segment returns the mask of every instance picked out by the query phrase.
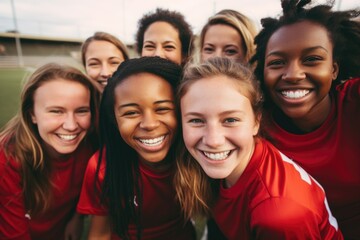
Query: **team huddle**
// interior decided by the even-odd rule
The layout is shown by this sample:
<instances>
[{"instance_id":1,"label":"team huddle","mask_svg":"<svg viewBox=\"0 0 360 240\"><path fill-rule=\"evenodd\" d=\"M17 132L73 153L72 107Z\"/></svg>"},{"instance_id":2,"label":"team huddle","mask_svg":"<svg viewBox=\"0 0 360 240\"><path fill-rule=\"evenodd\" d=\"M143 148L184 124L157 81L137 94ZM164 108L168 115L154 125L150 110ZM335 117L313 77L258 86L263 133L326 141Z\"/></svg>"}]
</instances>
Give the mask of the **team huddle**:
<instances>
[{"instance_id":1,"label":"team huddle","mask_svg":"<svg viewBox=\"0 0 360 240\"><path fill-rule=\"evenodd\" d=\"M140 57L131 58L125 45L110 33L98 32L85 40L81 48L83 70L55 63L49 63L36 69L23 85L19 112L0 131L0 239L36 240L41 239L81 239L83 233L90 239L165 239L185 240L200 239L360 239L360 126L360 10L334 11L331 4L310 5L311 0L281 0L283 14L276 18L263 18L259 32L250 18L235 10L223 10L210 17L197 37L180 12L161 9L148 13L139 20L135 46ZM203 236L197 228L197 219L206 219ZM84 232L84 217L89 220Z\"/></svg>"}]
</instances>

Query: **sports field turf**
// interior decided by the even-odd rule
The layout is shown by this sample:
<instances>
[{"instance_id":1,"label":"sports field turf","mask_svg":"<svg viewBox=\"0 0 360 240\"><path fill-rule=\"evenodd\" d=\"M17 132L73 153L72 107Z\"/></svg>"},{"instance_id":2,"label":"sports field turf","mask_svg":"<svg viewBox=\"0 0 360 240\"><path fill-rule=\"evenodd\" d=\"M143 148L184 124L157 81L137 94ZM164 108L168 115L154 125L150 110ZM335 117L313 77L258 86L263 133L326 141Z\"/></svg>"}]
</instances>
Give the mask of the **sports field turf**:
<instances>
[{"instance_id":1,"label":"sports field turf","mask_svg":"<svg viewBox=\"0 0 360 240\"><path fill-rule=\"evenodd\" d=\"M19 108L20 96L21 86L22 82L28 71L26 69L16 68L6 69L0 68L0 123L0 127L3 127L6 122L14 116Z\"/></svg>"}]
</instances>

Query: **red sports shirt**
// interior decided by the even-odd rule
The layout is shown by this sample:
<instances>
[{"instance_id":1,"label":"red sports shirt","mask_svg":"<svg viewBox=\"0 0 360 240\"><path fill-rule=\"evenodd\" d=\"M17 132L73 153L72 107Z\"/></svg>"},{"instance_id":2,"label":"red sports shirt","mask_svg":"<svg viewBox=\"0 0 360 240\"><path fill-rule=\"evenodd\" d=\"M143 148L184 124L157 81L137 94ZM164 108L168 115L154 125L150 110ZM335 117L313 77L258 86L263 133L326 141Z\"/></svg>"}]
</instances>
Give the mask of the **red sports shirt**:
<instances>
[{"instance_id":1,"label":"red sports shirt","mask_svg":"<svg viewBox=\"0 0 360 240\"><path fill-rule=\"evenodd\" d=\"M271 137L271 142L282 152L300 165L322 185L326 193L330 208L339 223L340 228L344 235L345 239L360 239L360 78L352 79L337 87L336 91L330 95L332 105L331 112L324 123L316 130L310 133L298 135L287 132L278 125L270 115L267 119L266 131Z\"/></svg>"},{"instance_id":2,"label":"red sports shirt","mask_svg":"<svg viewBox=\"0 0 360 240\"><path fill-rule=\"evenodd\" d=\"M46 161L52 161L52 168L51 179L56 186L53 190L54 197L51 208L43 214L39 216L26 216L27 211L25 208L22 192L20 169L19 164L12 159L8 160L5 156L3 151L0 151L0 239L13 240L28 240L32 239L35 240L64 239L64 233L66 225L75 212L87 163L93 152L89 147L81 146L78 150L67 159L55 160L46 159Z\"/></svg>"},{"instance_id":3,"label":"red sports shirt","mask_svg":"<svg viewBox=\"0 0 360 240\"><path fill-rule=\"evenodd\" d=\"M142 239L185 240L195 239L195 232L194 228L190 222L185 223L181 214L180 204L175 201L175 190L173 184L173 171L168 171L160 173L156 173L144 165L140 164L140 174L143 187L143 197L141 226L143 231ZM97 162L98 162L99 152L97 152L89 161L85 176L80 199L77 207L77 211L82 214L99 215L108 215L108 208L100 202L101 190L101 186L104 178L105 170L105 159L102 160L102 165L100 169L99 178L97 182L95 192L94 184ZM136 239L136 226L130 223L129 232L131 239ZM114 236L113 239L120 239ZM136 198L133 203L136 204Z\"/></svg>"},{"instance_id":4,"label":"red sports shirt","mask_svg":"<svg viewBox=\"0 0 360 240\"><path fill-rule=\"evenodd\" d=\"M271 145L267 140L258 140L254 153L247 167L235 185L230 188L220 188L220 194L214 209L214 217L219 227L227 238L233 240L262 239L291 240L298 239L343 239L341 233L338 229L336 220L331 214L328 208L324 192L320 185L301 168Z\"/></svg>"}]
</instances>

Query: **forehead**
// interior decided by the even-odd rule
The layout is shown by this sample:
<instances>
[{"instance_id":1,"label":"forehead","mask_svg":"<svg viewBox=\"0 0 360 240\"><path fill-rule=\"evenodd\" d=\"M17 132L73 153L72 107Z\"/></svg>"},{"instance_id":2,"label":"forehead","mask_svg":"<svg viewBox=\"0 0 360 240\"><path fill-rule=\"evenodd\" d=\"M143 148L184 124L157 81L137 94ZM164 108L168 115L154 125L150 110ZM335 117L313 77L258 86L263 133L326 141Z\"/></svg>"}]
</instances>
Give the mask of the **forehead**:
<instances>
[{"instance_id":1,"label":"forehead","mask_svg":"<svg viewBox=\"0 0 360 240\"><path fill-rule=\"evenodd\" d=\"M303 21L288 25L286 25L281 27L273 33L268 42L267 47L267 51L275 51L278 49L296 49L304 47L314 47L318 46L322 47L331 52L333 46L328 32L325 27L313 22L309 21Z\"/></svg>"},{"instance_id":2,"label":"forehead","mask_svg":"<svg viewBox=\"0 0 360 240\"><path fill-rule=\"evenodd\" d=\"M211 37L212 38L216 38L213 40L220 39L218 38L223 39L230 38L231 40L238 41L240 40L240 35L238 31L233 27L229 25L225 24L216 24L214 25L210 25L207 30L205 34L205 40Z\"/></svg>"},{"instance_id":3,"label":"forehead","mask_svg":"<svg viewBox=\"0 0 360 240\"><path fill-rule=\"evenodd\" d=\"M173 92L171 84L167 81L161 77L154 74L143 72L145 73L138 73L127 77L120 83L116 86L115 91L115 97L117 100L124 99L136 98L140 99L150 97L152 98L157 97L173 97Z\"/></svg>"},{"instance_id":4,"label":"forehead","mask_svg":"<svg viewBox=\"0 0 360 240\"><path fill-rule=\"evenodd\" d=\"M179 33L177 29L174 26L167 22L162 21L159 21L152 23L146 30L144 34L144 38L150 38L148 37L155 38L158 36L167 36L178 39L179 41Z\"/></svg>"}]
</instances>

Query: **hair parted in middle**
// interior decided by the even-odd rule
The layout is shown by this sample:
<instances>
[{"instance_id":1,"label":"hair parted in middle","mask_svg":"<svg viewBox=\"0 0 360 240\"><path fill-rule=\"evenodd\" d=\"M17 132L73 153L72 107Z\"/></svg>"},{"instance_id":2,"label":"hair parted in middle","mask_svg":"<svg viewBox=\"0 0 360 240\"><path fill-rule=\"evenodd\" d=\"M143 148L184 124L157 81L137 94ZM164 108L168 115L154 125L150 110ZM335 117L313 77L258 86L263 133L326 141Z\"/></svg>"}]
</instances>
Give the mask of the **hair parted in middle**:
<instances>
[{"instance_id":1,"label":"hair parted in middle","mask_svg":"<svg viewBox=\"0 0 360 240\"><path fill-rule=\"evenodd\" d=\"M191 155L186 148L183 138L181 137L178 144L176 157L177 171L174 180L178 198L184 212L184 216L188 219L198 215L207 216L211 216L211 209L218 191L218 180L211 179L202 169L200 165ZM189 64L185 69L183 78L178 88L176 97L177 101L177 107L181 113L180 104L181 98L185 95L193 83L201 79L222 76L232 79L237 86L238 91L249 99L255 116L261 121L262 107L263 99L259 83L256 79L250 67L244 65L231 60L227 58L222 58L214 57L202 63Z\"/></svg>"},{"instance_id":2,"label":"hair parted in middle","mask_svg":"<svg viewBox=\"0 0 360 240\"><path fill-rule=\"evenodd\" d=\"M127 60L121 63L118 69L109 80L107 85L104 90L100 106L100 150L99 161L97 169L97 175L99 172L100 165L106 149L106 168L102 191L102 198L108 200L109 215L114 231L120 236L126 238L129 222L133 221L138 227L138 235L140 231L140 213L136 210L132 201L136 195L140 210L142 205L142 199L139 182L139 165L137 152L127 144L121 136L117 125L114 107L115 99L115 88L121 83L129 77L141 73L150 73L158 76L170 83L175 94L176 88L181 78L182 70L181 66L166 59L158 57L142 57ZM167 156L167 160L175 159L174 151L172 146Z\"/></svg>"},{"instance_id":3,"label":"hair parted in middle","mask_svg":"<svg viewBox=\"0 0 360 240\"><path fill-rule=\"evenodd\" d=\"M200 33L199 45L199 50L203 49L205 37L206 33L210 27L214 25L221 24L229 26L235 29L240 35L243 40L244 45L243 47L245 51L245 63L248 63L255 52L255 48L254 39L257 33L256 27L254 23L250 18L243 14L237 11L229 9L225 9L220 11L214 15L210 17Z\"/></svg>"}]
</instances>

